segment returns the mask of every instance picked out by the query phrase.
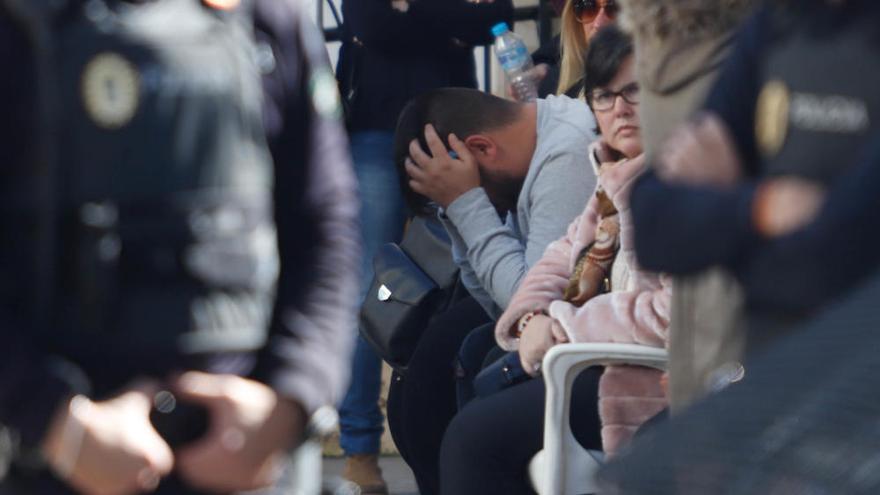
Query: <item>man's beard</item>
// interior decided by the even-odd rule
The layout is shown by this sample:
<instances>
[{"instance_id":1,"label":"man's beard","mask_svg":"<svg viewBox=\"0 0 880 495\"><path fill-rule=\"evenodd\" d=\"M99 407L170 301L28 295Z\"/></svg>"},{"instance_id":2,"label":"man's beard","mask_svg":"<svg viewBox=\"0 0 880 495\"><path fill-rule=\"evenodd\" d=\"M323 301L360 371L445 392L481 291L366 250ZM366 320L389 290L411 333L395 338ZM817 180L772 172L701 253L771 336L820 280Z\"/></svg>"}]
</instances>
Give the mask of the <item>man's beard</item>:
<instances>
[{"instance_id":1,"label":"man's beard","mask_svg":"<svg viewBox=\"0 0 880 495\"><path fill-rule=\"evenodd\" d=\"M481 184L493 205L500 214L503 215L511 211L515 211L519 195L523 186L525 177L513 177L505 173L488 171L480 167Z\"/></svg>"}]
</instances>

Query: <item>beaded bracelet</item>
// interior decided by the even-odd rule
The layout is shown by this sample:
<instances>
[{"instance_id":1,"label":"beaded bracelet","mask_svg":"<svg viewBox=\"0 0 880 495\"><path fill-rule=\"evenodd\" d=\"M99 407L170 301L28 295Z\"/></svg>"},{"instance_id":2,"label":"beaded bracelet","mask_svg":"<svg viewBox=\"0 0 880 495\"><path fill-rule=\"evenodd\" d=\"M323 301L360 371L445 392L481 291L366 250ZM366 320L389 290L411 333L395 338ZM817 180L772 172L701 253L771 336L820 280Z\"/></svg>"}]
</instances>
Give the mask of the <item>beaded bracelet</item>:
<instances>
[{"instance_id":1,"label":"beaded bracelet","mask_svg":"<svg viewBox=\"0 0 880 495\"><path fill-rule=\"evenodd\" d=\"M520 338L523 332L527 326L531 319L538 315L544 314L543 311L529 311L522 316L518 321L517 327L515 331L515 337Z\"/></svg>"}]
</instances>

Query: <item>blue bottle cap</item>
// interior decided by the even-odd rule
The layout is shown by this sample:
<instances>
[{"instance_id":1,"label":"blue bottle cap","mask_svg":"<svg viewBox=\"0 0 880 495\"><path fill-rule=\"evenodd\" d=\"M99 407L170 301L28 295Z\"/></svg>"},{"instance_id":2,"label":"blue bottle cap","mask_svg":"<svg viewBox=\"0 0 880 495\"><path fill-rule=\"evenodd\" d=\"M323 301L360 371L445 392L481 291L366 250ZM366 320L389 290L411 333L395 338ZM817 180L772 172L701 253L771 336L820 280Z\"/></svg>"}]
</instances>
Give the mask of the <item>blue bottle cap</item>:
<instances>
[{"instance_id":1,"label":"blue bottle cap","mask_svg":"<svg viewBox=\"0 0 880 495\"><path fill-rule=\"evenodd\" d=\"M492 27L491 30L492 34L497 37L509 31L509 25L505 22L500 22Z\"/></svg>"}]
</instances>

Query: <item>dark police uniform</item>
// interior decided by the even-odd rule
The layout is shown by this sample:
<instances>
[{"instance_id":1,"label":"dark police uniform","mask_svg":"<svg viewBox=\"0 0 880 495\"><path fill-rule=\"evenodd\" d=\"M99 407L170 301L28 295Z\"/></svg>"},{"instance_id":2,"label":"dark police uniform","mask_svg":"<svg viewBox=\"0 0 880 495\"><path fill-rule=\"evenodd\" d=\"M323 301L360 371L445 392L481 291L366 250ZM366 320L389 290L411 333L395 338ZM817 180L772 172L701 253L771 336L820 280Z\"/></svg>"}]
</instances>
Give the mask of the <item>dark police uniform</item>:
<instances>
[{"instance_id":1,"label":"dark police uniform","mask_svg":"<svg viewBox=\"0 0 880 495\"><path fill-rule=\"evenodd\" d=\"M70 0L53 4L51 29L41 32L0 2L0 96L5 110L0 117L3 163L0 181L0 407L0 421L19 436L24 450L36 448L54 411L65 397L80 391L99 401L138 376L167 377L171 371L192 369L249 376L272 386L280 395L299 401L308 412L337 399L344 381L349 345L346 329L354 323L358 258L355 187L332 74L328 68L322 39L287 0L246 0L235 12L219 12L195 0L159 0L140 2ZM44 474L15 473L18 491L49 494L62 488ZM169 494L186 492L170 483ZM23 2L33 8L49 2Z\"/></svg>"},{"instance_id":2,"label":"dark police uniform","mask_svg":"<svg viewBox=\"0 0 880 495\"><path fill-rule=\"evenodd\" d=\"M737 45L706 104L706 109L718 114L730 129L749 179L736 189L721 191L661 183L652 172L641 178L634 188L632 197L638 257L647 269L687 274L716 264L729 266L748 289L750 340L756 343L795 324L837 295L829 286L810 282L808 270L798 278L798 297L775 297L773 293L790 289L793 271L762 262L758 273L751 261L769 246L753 229L751 211L756 181L764 177L790 175L805 178L826 186L835 186L839 178L867 156L880 133L880 58L880 4L867 0L850 0L838 6L818 0L791 5L784 3L766 5L740 32ZM825 273L847 263L845 245L838 250L821 254L811 251L813 273ZM799 250L797 242L789 242L785 246L795 253ZM773 280L783 281L775 288Z\"/></svg>"}]
</instances>

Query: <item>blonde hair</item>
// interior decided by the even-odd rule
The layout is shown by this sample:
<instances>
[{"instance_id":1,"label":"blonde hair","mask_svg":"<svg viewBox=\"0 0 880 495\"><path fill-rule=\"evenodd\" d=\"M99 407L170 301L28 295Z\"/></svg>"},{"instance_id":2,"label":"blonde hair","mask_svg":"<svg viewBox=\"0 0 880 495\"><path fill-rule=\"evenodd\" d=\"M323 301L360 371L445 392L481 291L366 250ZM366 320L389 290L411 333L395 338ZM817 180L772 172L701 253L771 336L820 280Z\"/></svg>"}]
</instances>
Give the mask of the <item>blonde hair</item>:
<instances>
[{"instance_id":1,"label":"blonde hair","mask_svg":"<svg viewBox=\"0 0 880 495\"><path fill-rule=\"evenodd\" d=\"M561 22L562 24L560 36L561 40L561 54L559 82L556 90L557 94L563 94L584 77L584 57L588 46L588 42L584 34L582 24L577 20L574 10L574 0L567 0L563 9Z\"/></svg>"}]
</instances>

